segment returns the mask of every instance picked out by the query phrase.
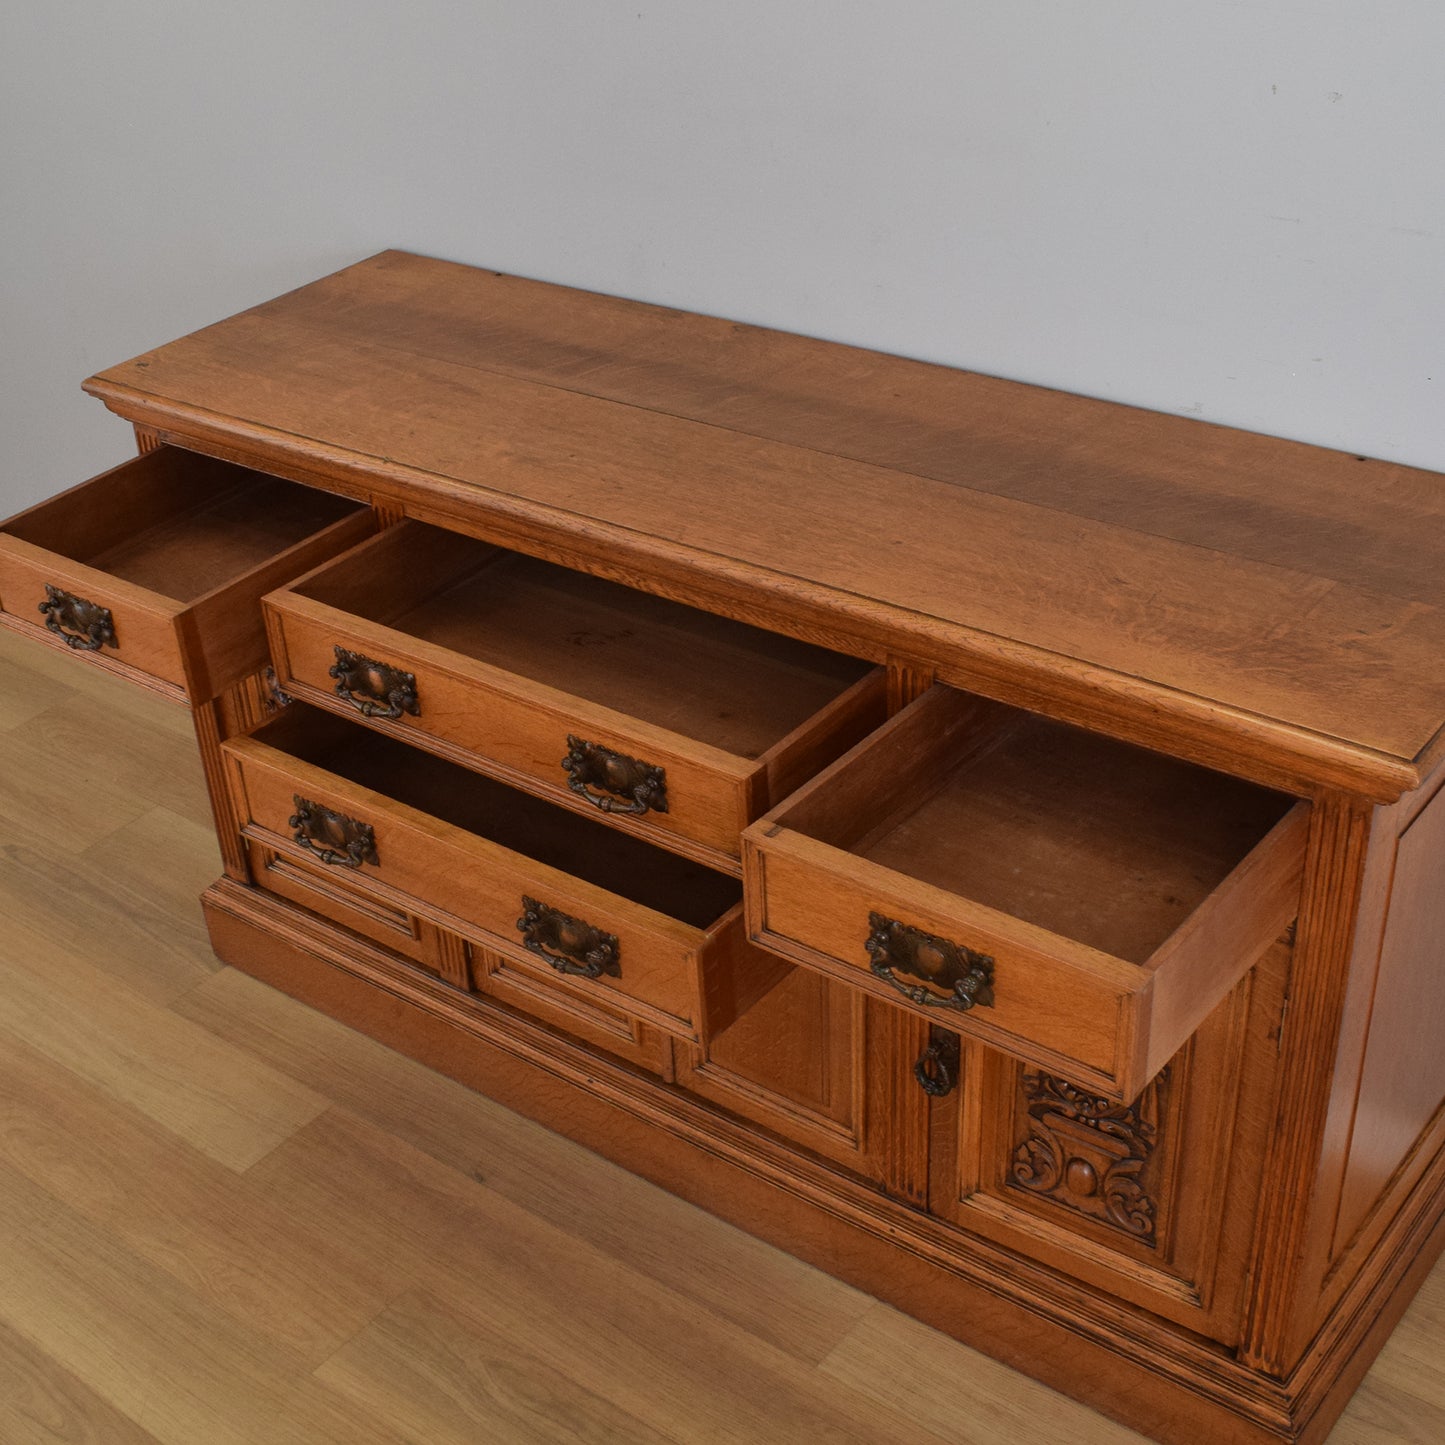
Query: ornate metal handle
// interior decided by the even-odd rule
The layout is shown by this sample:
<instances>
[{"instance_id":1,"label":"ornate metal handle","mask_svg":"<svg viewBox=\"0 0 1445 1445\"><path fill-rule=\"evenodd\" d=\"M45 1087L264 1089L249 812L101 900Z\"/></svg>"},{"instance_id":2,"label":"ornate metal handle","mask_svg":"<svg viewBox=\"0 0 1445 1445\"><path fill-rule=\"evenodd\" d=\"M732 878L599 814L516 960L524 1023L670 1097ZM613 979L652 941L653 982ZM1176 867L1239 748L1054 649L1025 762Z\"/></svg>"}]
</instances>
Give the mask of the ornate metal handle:
<instances>
[{"instance_id":1,"label":"ornate metal handle","mask_svg":"<svg viewBox=\"0 0 1445 1445\"><path fill-rule=\"evenodd\" d=\"M875 912L869 912L870 933L865 943L872 973L885 980L914 1004L965 1011L975 1006L993 1006L993 958ZM924 981L919 984L909 984L896 976L900 971Z\"/></svg>"},{"instance_id":2,"label":"ornate metal handle","mask_svg":"<svg viewBox=\"0 0 1445 1445\"><path fill-rule=\"evenodd\" d=\"M568 751L560 764L568 774L568 787L606 813L644 814L649 810L666 813L668 809L664 769L569 734L567 740Z\"/></svg>"},{"instance_id":3,"label":"ornate metal handle","mask_svg":"<svg viewBox=\"0 0 1445 1445\"><path fill-rule=\"evenodd\" d=\"M61 636L72 649L97 651L104 646L118 647L111 610L46 583L47 600L37 608L45 617L45 627Z\"/></svg>"},{"instance_id":4,"label":"ornate metal handle","mask_svg":"<svg viewBox=\"0 0 1445 1445\"><path fill-rule=\"evenodd\" d=\"M960 1065L961 1052L959 1037L950 1031L932 1025L929 1044L914 1065L914 1077L925 1093L932 1097L944 1097L956 1087Z\"/></svg>"},{"instance_id":5,"label":"ornate metal handle","mask_svg":"<svg viewBox=\"0 0 1445 1445\"><path fill-rule=\"evenodd\" d=\"M419 702L415 675L396 668L389 664L368 658L337 645L334 649L336 660L328 675L337 680L334 692L352 703L367 718L399 719L404 714L419 716Z\"/></svg>"},{"instance_id":6,"label":"ornate metal handle","mask_svg":"<svg viewBox=\"0 0 1445 1445\"><path fill-rule=\"evenodd\" d=\"M297 795L292 795L297 812L289 820L297 843L316 854L322 863L359 869L364 863L380 866L372 826L349 817Z\"/></svg>"},{"instance_id":7,"label":"ornate metal handle","mask_svg":"<svg viewBox=\"0 0 1445 1445\"><path fill-rule=\"evenodd\" d=\"M522 900L524 912L516 924L526 949L545 959L557 972L594 979L604 974L620 978L619 941L616 936L525 895Z\"/></svg>"}]
</instances>

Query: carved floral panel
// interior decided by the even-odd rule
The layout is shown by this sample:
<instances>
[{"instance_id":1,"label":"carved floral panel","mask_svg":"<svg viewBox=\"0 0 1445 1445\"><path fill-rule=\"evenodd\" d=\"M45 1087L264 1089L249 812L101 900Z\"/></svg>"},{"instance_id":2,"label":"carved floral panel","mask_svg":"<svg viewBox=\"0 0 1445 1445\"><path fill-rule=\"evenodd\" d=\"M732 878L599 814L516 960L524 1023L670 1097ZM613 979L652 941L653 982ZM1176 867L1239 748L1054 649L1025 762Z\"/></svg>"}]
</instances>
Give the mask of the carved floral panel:
<instances>
[{"instance_id":1,"label":"carved floral panel","mask_svg":"<svg viewBox=\"0 0 1445 1445\"><path fill-rule=\"evenodd\" d=\"M1040 1070L1022 1075L1024 1135L1014 1150L1008 1173L1009 1185L1045 1198L1121 1231L1144 1244L1155 1245L1159 1211L1150 1172L1158 1141L1158 1123L1167 1075L1161 1075L1134 1104L1123 1105L1099 1097Z\"/></svg>"}]
</instances>

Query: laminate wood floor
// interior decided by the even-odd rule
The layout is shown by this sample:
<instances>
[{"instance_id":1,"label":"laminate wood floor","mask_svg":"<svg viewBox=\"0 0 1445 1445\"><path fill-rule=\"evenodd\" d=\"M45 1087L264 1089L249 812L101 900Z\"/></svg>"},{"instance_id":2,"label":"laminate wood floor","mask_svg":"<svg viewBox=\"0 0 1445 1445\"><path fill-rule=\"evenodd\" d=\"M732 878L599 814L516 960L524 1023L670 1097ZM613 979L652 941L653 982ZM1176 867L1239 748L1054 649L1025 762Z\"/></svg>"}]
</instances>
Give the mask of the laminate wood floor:
<instances>
[{"instance_id":1,"label":"laminate wood floor","mask_svg":"<svg viewBox=\"0 0 1445 1445\"><path fill-rule=\"evenodd\" d=\"M0 1445L542 1445L542 1441L762 1445L804 1440L879 1445L1123 1445L1140 1437L679 1201L584 1150L218 963L208 947L196 898L220 870L188 717L180 710L0 629L0 1146ZM1434 1272L1331 1437L1332 1444L1445 1441L1445 1265Z\"/></svg>"}]
</instances>

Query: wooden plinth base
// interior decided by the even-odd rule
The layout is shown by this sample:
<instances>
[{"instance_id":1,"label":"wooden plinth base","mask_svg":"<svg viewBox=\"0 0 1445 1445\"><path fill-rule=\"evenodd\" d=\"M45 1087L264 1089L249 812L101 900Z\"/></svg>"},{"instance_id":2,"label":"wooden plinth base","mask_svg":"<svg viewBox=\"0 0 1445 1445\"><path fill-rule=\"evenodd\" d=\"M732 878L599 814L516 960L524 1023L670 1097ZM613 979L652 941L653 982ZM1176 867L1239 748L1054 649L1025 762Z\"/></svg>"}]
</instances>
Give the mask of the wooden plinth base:
<instances>
[{"instance_id":1,"label":"wooden plinth base","mask_svg":"<svg viewBox=\"0 0 1445 1445\"><path fill-rule=\"evenodd\" d=\"M1222 1347L1096 1295L1010 1251L952 1229L719 1113L666 1083L590 1053L541 1028L421 974L402 961L280 900L222 878L202 898L214 949L229 963L597 1152L671 1192L1168 1445L1253 1445L1322 1441L1445 1243L1445 1177L1436 1165L1362 1277L1372 1283L1346 1295L1315 1346L1289 1381L1271 1380L1242 1366Z\"/></svg>"}]
</instances>

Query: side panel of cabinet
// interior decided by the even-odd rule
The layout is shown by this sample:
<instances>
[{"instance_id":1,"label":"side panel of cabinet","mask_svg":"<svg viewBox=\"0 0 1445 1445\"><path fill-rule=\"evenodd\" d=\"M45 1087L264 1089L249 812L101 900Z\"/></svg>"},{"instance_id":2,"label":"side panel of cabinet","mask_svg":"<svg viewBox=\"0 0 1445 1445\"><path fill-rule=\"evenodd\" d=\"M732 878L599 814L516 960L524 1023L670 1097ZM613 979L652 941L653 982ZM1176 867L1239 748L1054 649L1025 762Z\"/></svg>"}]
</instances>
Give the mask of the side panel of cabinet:
<instances>
[{"instance_id":1,"label":"side panel of cabinet","mask_svg":"<svg viewBox=\"0 0 1445 1445\"><path fill-rule=\"evenodd\" d=\"M1058 1076L975 1045L964 1048L958 1089L936 1102L931 1210L961 1228L998 1241L1124 1300L1227 1343L1237 1340L1254 1208L1274 1099L1278 1033L1291 948L1281 940L1236 988L1132 1104L1113 1103Z\"/></svg>"},{"instance_id":2,"label":"side panel of cabinet","mask_svg":"<svg viewBox=\"0 0 1445 1445\"><path fill-rule=\"evenodd\" d=\"M1384 924L1377 946L1368 1010L1368 1020L1332 1246L1335 1261L1373 1235L1374 1215L1387 1197L1414 1184L1439 1149L1445 1124L1445 1052L1439 1043L1445 1032L1445 994L1438 985L1445 962L1445 786L1439 787L1424 806L1406 817L1393 848L1382 845L1386 876Z\"/></svg>"}]
</instances>

